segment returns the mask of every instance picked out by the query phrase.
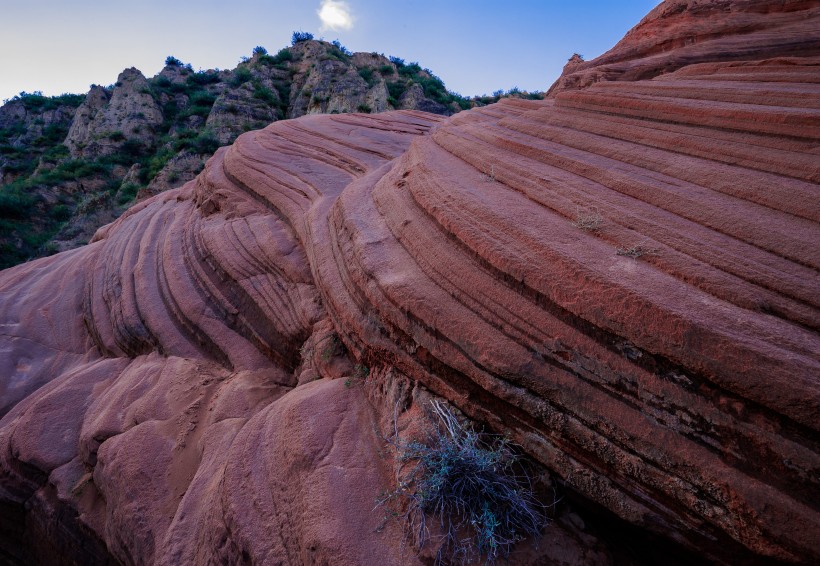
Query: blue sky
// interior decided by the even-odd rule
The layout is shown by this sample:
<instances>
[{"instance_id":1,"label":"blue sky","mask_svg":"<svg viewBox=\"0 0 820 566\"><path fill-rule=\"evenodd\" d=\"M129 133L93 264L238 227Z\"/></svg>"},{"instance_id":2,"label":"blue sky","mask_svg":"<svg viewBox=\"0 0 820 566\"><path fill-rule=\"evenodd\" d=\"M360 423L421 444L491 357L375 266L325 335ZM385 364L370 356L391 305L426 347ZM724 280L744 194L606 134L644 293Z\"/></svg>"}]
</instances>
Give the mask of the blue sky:
<instances>
[{"instance_id":1,"label":"blue sky","mask_svg":"<svg viewBox=\"0 0 820 566\"><path fill-rule=\"evenodd\" d=\"M575 51L590 59L608 50L659 1L655 0L576 0L490 0L201 0L197 2L166 0L0 0L0 101L23 91L40 90L49 95L66 92L85 93L91 84L112 84L121 70L134 65L149 77L159 72L167 55L173 55L197 69L232 68L258 44L273 52L289 44L293 30L306 30L328 40L338 39L351 51L375 51L417 62L435 72L450 90L469 96L517 86L526 90L546 90L558 76L565 62Z\"/></svg>"}]
</instances>

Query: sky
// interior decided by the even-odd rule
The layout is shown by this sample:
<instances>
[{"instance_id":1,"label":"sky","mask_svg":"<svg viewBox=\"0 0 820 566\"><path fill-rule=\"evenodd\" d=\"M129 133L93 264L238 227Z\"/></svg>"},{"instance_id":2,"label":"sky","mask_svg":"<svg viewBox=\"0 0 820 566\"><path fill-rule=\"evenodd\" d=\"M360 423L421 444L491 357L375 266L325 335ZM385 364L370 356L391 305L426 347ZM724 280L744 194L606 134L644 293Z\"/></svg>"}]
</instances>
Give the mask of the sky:
<instances>
[{"instance_id":1,"label":"sky","mask_svg":"<svg viewBox=\"0 0 820 566\"><path fill-rule=\"evenodd\" d=\"M42 91L46 95L87 92L91 84L112 85L123 68L136 67L149 78L159 72L170 54L198 69L232 69L259 44L273 53L289 45L293 30L306 31L329 41L337 39L351 51L379 52L419 63L441 77L448 89L469 97L517 87L527 91L545 90L556 80L568 58L576 51L588 60L604 53L659 2L655 0L197 0L0 0L0 101L22 92Z\"/></svg>"}]
</instances>

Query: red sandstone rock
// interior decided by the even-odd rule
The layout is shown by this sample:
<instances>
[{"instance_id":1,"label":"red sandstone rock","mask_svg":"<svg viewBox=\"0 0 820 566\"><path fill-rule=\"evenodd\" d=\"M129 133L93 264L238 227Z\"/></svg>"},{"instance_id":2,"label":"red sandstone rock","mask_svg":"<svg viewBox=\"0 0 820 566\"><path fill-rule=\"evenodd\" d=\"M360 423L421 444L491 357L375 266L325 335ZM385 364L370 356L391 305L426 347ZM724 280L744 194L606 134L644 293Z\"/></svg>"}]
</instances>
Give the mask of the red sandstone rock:
<instances>
[{"instance_id":1,"label":"red sandstone rock","mask_svg":"<svg viewBox=\"0 0 820 566\"><path fill-rule=\"evenodd\" d=\"M400 526L372 510L379 491L392 489L397 474L387 441L396 414L401 435L418 429L426 391L448 399L465 413L512 438L555 475L577 502L589 501L636 527L680 544L700 560L814 562L820 560L820 251L820 81L813 34L819 29L817 6L808 2L665 2L603 58L570 68L547 102L511 100L446 119L416 112L308 117L249 133L216 154L196 181L138 204L85 247L0 273L0 409L0 500L9 517L28 515L7 537L38 545L41 562L58 555L86 562L166 563L414 563ZM512 562L603 563L613 557L576 517L565 516ZM726 56L727 46L743 46L742 57ZM662 35L672 41L662 50L652 47Z\"/></svg>"},{"instance_id":2,"label":"red sandstone rock","mask_svg":"<svg viewBox=\"0 0 820 566\"><path fill-rule=\"evenodd\" d=\"M601 81L632 81L649 79L694 64L712 62L757 62L778 57L820 57L820 30L816 24L820 8L815 0L664 0L609 51L596 59L578 64L574 58L550 90L551 94L562 90L584 88ZM776 71L779 81L788 80L791 76L787 68ZM758 71L747 71L740 80L753 80ZM808 80L806 74L798 72L795 76L800 83Z\"/></svg>"}]
</instances>

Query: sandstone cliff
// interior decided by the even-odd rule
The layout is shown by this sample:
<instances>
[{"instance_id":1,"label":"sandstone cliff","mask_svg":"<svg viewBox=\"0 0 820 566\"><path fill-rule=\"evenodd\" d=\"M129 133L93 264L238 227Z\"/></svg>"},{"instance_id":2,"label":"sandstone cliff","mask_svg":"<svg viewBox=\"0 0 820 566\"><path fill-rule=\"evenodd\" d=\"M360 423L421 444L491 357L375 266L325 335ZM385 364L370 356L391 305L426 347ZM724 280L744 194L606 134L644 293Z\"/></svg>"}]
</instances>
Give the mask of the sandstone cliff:
<instances>
[{"instance_id":1,"label":"sandstone cliff","mask_svg":"<svg viewBox=\"0 0 820 566\"><path fill-rule=\"evenodd\" d=\"M511 563L814 563L820 560L820 254L818 58L809 46L804 57L786 20L814 24L800 29L810 38L820 19L815 3L770 1L723 3L663 3L641 26L674 5L676 21L714 22L723 41L743 43L743 59L718 51L648 78L602 80L556 89L548 101L507 100L447 118L416 111L300 117L249 132L216 153L196 180L138 203L84 247L0 272L0 348L2 552L8 560L69 558L84 563L258 563L409 564L431 559L407 551L401 525L372 510L380 491L393 489L401 469L387 441L393 431L410 436L430 398L444 398L495 432L507 434L547 471L567 502L543 537L512 558ZM721 28L726 7L745 24ZM627 53L642 36L633 31L618 47ZM629 60L638 69L652 52Z\"/></svg>"}]
</instances>

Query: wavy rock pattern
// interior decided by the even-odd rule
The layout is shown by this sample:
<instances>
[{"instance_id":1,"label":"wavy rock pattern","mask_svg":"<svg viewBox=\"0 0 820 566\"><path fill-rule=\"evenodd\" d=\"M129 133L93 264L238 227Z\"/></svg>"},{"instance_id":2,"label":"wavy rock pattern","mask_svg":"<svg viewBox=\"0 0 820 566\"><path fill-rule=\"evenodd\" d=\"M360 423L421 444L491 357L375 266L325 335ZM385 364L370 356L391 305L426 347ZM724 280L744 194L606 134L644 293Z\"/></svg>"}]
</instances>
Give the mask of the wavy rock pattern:
<instances>
[{"instance_id":1,"label":"wavy rock pattern","mask_svg":"<svg viewBox=\"0 0 820 566\"><path fill-rule=\"evenodd\" d=\"M53 541L36 552L131 564L200 563L411 563L397 524L381 525L372 503L394 474L382 436L395 408L397 382L418 383L497 431L507 433L554 473L575 497L713 561L820 561L820 251L820 102L820 58L795 56L793 42L777 50L781 19L819 21L812 3L788 3L772 16L748 11L758 27L743 33L745 60L696 60L649 80L601 80L586 88L557 88L548 102L509 100L447 119L419 112L305 117L246 134L214 157L197 180L135 206L85 247L0 273L2 420L0 424L0 495L7 523L27 515L25 527L5 527L23 541ZM607 562L607 553L557 529L549 535L560 539L564 563ZM358 373L354 362L371 368L364 387L345 387ZM680 13L707 9L692 1Z\"/></svg>"},{"instance_id":2,"label":"wavy rock pattern","mask_svg":"<svg viewBox=\"0 0 820 566\"><path fill-rule=\"evenodd\" d=\"M779 57L801 57L820 56L820 33L816 24L818 6L815 0L664 0L608 52L593 60L584 62L576 57L572 58L550 91L584 88L601 81L627 81L646 80L696 63L757 61ZM799 72L791 77L787 71L779 73L779 80L803 82L808 78ZM754 80L756 72L746 69L741 80Z\"/></svg>"},{"instance_id":3,"label":"wavy rock pattern","mask_svg":"<svg viewBox=\"0 0 820 566\"><path fill-rule=\"evenodd\" d=\"M66 555L86 563L100 561L88 555L82 537L97 538L112 560L128 564L217 563L252 560L265 563L335 562L339 555L351 564L401 561L400 547L383 542L402 538L391 523L380 537L371 535L381 518L371 510L381 487L390 485L370 410L361 389L347 389L341 381L309 382L296 388L295 366L304 366L299 349L317 327L329 336L324 311L307 256L308 224L296 220L333 199L351 180L390 161L440 119L419 113L399 112L384 118L351 116L283 122L242 137L231 149L221 150L195 182L139 204L96 236L96 241L85 248L27 264L3 273L4 375L2 438L3 501L10 507L69 508L65 513L44 513L42 529L21 533L45 562ZM65 528L65 515L75 515L72 528L82 531L42 542L37 533Z\"/></svg>"}]
</instances>

